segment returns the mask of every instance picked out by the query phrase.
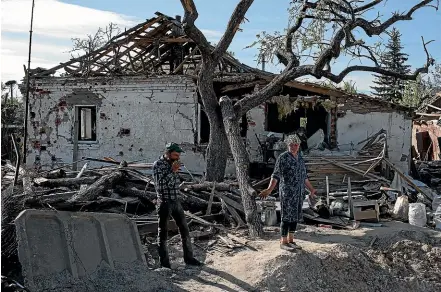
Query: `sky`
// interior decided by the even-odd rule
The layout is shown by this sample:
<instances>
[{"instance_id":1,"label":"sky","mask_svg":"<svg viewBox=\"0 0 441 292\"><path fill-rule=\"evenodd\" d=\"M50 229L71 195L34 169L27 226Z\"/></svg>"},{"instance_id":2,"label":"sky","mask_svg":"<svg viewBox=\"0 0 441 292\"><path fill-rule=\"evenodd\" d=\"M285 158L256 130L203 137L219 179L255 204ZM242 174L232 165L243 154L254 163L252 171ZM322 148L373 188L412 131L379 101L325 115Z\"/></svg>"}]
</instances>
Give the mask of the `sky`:
<instances>
[{"instance_id":1,"label":"sky","mask_svg":"<svg viewBox=\"0 0 441 292\"><path fill-rule=\"evenodd\" d=\"M49 68L69 60L73 37L84 37L88 34L94 34L99 27L103 27L112 22L123 28L129 28L152 17L157 10L169 16L184 15L180 0L128 0L122 1L110 0L35 0L31 68L40 67ZM1 81L16 80L20 82L24 75L23 65L27 63L31 9L31 0L2 0L0 4L1 12L1 57L0 61ZM258 67L256 60L256 49L244 49L256 39L256 35L262 31L270 32L283 30L287 26L288 16L288 0L255 0L245 17L250 21L241 26L243 32L238 32L229 49L241 62L253 67ZM421 35L427 40L436 40L428 47L432 56L441 62L441 12L431 8L425 8L416 12L412 21L400 22L396 27L400 30L405 53L409 54L409 64L415 68L425 64L425 56L421 42ZM220 1L194 0L200 14L196 24L204 33L209 41L217 42L223 34L231 14L239 0L226 0ZM393 11L405 11L420 0L389 0L386 5L380 4L382 17L389 17ZM353 72L345 79L353 81L359 91L368 92L373 80L371 73ZM333 71L337 72L348 66L349 59L343 58L333 66ZM277 73L283 67L274 65L267 65L267 70Z\"/></svg>"}]
</instances>

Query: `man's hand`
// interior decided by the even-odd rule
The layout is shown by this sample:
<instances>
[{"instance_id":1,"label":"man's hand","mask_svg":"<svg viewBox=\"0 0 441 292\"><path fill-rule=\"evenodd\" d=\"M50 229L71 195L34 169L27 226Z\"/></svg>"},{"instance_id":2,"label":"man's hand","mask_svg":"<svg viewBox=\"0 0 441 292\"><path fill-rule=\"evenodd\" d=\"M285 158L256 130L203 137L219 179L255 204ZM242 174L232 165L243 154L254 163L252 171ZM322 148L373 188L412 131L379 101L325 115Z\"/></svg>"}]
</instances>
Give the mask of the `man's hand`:
<instances>
[{"instance_id":1,"label":"man's hand","mask_svg":"<svg viewBox=\"0 0 441 292\"><path fill-rule=\"evenodd\" d=\"M172 171L176 173L177 172L179 171L181 164L179 161L175 161L174 163L173 161L172 167Z\"/></svg>"},{"instance_id":2,"label":"man's hand","mask_svg":"<svg viewBox=\"0 0 441 292\"><path fill-rule=\"evenodd\" d=\"M266 198L271 192L271 190L269 189L264 189L264 190L259 193L261 194L259 194L261 198Z\"/></svg>"},{"instance_id":3,"label":"man's hand","mask_svg":"<svg viewBox=\"0 0 441 292\"><path fill-rule=\"evenodd\" d=\"M310 194L309 195L311 198L315 198L316 196L316 191L317 193L316 189L312 188L314 189L310 190Z\"/></svg>"}]
</instances>

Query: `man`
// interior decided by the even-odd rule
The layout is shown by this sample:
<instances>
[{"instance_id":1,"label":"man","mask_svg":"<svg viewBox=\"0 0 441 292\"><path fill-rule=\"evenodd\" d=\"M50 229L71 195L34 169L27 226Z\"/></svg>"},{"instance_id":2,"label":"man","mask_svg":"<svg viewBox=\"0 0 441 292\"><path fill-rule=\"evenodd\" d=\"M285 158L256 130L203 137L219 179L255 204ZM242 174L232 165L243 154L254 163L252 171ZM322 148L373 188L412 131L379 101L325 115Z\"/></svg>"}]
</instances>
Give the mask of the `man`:
<instances>
[{"instance_id":1,"label":"man","mask_svg":"<svg viewBox=\"0 0 441 292\"><path fill-rule=\"evenodd\" d=\"M275 166L268 188L264 190L260 193L261 197L266 198L274 189L279 182L279 191L281 206L281 240L280 245L281 249L291 251L300 248L294 241L294 233L298 223L302 218L302 209L304 198L305 185L310 192L310 196L315 197L316 191L311 184L307 176L306 167L303 159L299 152L301 141L297 135L289 135L285 141L289 150L281 154L277 159Z\"/></svg>"},{"instance_id":2,"label":"man","mask_svg":"<svg viewBox=\"0 0 441 292\"><path fill-rule=\"evenodd\" d=\"M157 209L159 218L158 229L160 262L162 267L171 268L167 248L168 223L170 215L172 216L178 226L182 241L184 256L184 260L187 265L200 266L200 262L194 258L188 227L183 209L178 198L179 190L179 177L177 173L180 168L180 155L183 151L177 143L169 143L163 156L158 159L154 164L153 169L153 173L157 198Z\"/></svg>"}]
</instances>

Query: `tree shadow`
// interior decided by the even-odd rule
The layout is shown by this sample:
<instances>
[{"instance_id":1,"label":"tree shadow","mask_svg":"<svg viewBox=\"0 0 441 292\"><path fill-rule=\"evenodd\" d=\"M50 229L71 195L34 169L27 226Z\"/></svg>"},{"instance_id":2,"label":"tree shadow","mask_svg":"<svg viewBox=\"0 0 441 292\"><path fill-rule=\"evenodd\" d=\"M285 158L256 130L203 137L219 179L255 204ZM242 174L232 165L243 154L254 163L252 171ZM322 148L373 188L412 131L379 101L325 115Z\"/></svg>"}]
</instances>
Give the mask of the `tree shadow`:
<instances>
[{"instance_id":1,"label":"tree shadow","mask_svg":"<svg viewBox=\"0 0 441 292\"><path fill-rule=\"evenodd\" d=\"M239 279L236 277L226 272L211 268L212 267L205 266L200 269L206 273L207 273L220 278L246 291L257 291L259 290L255 287L244 281ZM210 281L206 279L204 279L198 276L194 276L193 279L199 282L207 285L211 285L219 288L223 290L224 291L238 291L225 285L217 282Z\"/></svg>"}]
</instances>

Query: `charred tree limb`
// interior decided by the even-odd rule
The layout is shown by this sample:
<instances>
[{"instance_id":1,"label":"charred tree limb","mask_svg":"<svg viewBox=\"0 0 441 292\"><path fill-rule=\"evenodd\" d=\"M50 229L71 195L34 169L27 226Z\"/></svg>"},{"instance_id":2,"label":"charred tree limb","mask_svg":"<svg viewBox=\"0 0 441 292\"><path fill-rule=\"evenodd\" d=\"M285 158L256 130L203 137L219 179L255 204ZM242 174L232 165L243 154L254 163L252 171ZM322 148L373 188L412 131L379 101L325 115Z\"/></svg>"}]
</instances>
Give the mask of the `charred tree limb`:
<instances>
[{"instance_id":1,"label":"charred tree limb","mask_svg":"<svg viewBox=\"0 0 441 292\"><path fill-rule=\"evenodd\" d=\"M104 195L106 191L114 187L116 183L120 181L124 177L124 173L120 170L119 170L106 175L105 175L86 188L79 191L77 195L73 196L70 200L70 202L81 201L92 201L99 197Z\"/></svg>"},{"instance_id":2,"label":"charred tree limb","mask_svg":"<svg viewBox=\"0 0 441 292\"><path fill-rule=\"evenodd\" d=\"M203 33L196 27L194 23L198 17L198 12L195 4L193 0L180 0L185 12L183 20L183 28L187 35L197 44L202 56L207 56L211 54L211 50L210 45Z\"/></svg>"},{"instance_id":3,"label":"charred tree limb","mask_svg":"<svg viewBox=\"0 0 441 292\"><path fill-rule=\"evenodd\" d=\"M193 212L196 212L202 210L206 210L208 206L208 201L205 200L191 194L192 193L187 193L181 192L182 197L181 202L182 206L183 205L184 209L189 210ZM212 213L216 213L221 211L221 204L218 202L213 202L212 205Z\"/></svg>"},{"instance_id":4,"label":"charred tree limb","mask_svg":"<svg viewBox=\"0 0 441 292\"><path fill-rule=\"evenodd\" d=\"M83 177L79 178L60 178L54 179L42 178L38 178L34 179L34 183L39 186L46 187L74 187L72 186L78 187L83 184L92 184L97 181L98 177Z\"/></svg>"},{"instance_id":5,"label":"charred tree limb","mask_svg":"<svg viewBox=\"0 0 441 292\"><path fill-rule=\"evenodd\" d=\"M114 188L116 192L122 196L134 197L142 199L146 199L152 201L152 203L155 199L156 201L157 195L155 192L140 190L132 188L117 185L117 186Z\"/></svg>"},{"instance_id":6,"label":"charred tree limb","mask_svg":"<svg viewBox=\"0 0 441 292\"><path fill-rule=\"evenodd\" d=\"M243 21L246 13L251 5L253 4L254 0L241 0L237 5L232 15L231 16L224 34L217 45L213 53L215 60L219 60L225 53L230 45L235 35L239 29L239 27Z\"/></svg>"},{"instance_id":7,"label":"charred tree limb","mask_svg":"<svg viewBox=\"0 0 441 292\"><path fill-rule=\"evenodd\" d=\"M210 191L213 187L214 184L215 186L215 190L220 191L230 191L234 188L238 188L238 183L220 183L208 182L205 182L197 184L191 183L193 184L184 183L181 185L181 189L185 190L186 189L193 191Z\"/></svg>"}]
</instances>

